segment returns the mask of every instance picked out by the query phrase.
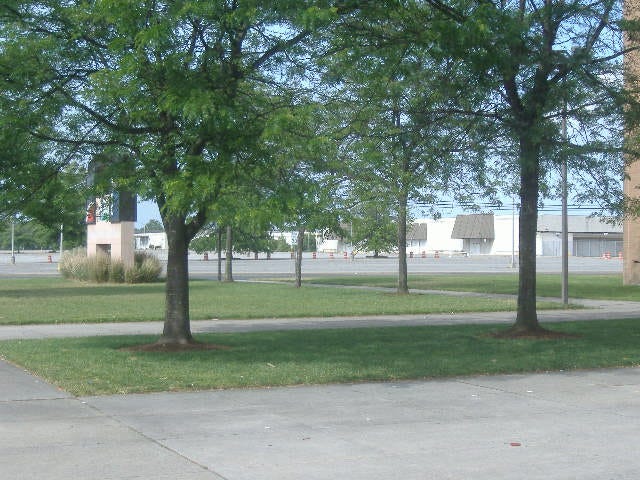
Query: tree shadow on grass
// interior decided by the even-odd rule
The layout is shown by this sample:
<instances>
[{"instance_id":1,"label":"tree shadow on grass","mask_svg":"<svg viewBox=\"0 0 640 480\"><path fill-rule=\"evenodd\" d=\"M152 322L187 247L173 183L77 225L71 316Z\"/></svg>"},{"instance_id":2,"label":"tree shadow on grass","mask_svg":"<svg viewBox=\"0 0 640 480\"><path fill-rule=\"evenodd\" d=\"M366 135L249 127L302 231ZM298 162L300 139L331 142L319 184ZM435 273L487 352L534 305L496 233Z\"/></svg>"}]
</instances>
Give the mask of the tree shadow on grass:
<instances>
[{"instance_id":1,"label":"tree shadow on grass","mask_svg":"<svg viewBox=\"0 0 640 480\"><path fill-rule=\"evenodd\" d=\"M232 347L224 345L192 341L188 343L167 343L157 342L118 348L120 351L165 353L186 352L200 351L217 350L230 350Z\"/></svg>"},{"instance_id":2,"label":"tree shadow on grass","mask_svg":"<svg viewBox=\"0 0 640 480\"><path fill-rule=\"evenodd\" d=\"M573 334L551 330L541 327L534 329L525 329L515 326L508 329L489 333L484 335L489 338L502 339L527 340L552 340L573 339L577 339L581 338L581 335Z\"/></svg>"}]
</instances>

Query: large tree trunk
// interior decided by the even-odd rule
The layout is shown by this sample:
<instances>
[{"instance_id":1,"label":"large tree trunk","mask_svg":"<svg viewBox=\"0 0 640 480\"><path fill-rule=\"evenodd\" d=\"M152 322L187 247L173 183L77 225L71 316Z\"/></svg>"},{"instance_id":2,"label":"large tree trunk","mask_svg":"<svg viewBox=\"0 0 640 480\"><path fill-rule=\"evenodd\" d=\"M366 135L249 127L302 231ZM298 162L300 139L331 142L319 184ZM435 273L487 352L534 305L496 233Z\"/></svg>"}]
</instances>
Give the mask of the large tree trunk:
<instances>
[{"instance_id":1,"label":"large tree trunk","mask_svg":"<svg viewBox=\"0 0 640 480\"><path fill-rule=\"evenodd\" d=\"M538 213L539 183L539 146L523 138L520 142L520 203L521 201L519 228L519 280L517 318L512 331L522 333L535 333L541 329L538 321L536 307L536 240Z\"/></svg>"},{"instance_id":2,"label":"large tree trunk","mask_svg":"<svg viewBox=\"0 0 640 480\"><path fill-rule=\"evenodd\" d=\"M303 226L298 228L298 236L296 244L295 267L295 285L297 288L301 288L302 270L302 259L304 239L305 231L305 227Z\"/></svg>"},{"instance_id":3,"label":"large tree trunk","mask_svg":"<svg viewBox=\"0 0 640 480\"><path fill-rule=\"evenodd\" d=\"M233 258L233 252L232 227L227 225L226 230L226 244L225 267L225 282L233 282L232 266Z\"/></svg>"},{"instance_id":4,"label":"large tree trunk","mask_svg":"<svg viewBox=\"0 0 640 480\"><path fill-rule=\"evenodd\" d=\"M398 238L398 283L397 292L400 294L408 294L409 292L408 284L407 261L407 255L406 251L407 241L407 195L403 192L399 198L397 226Z\"/></svg>"},{"instance_id":5,"label":"large tree trunk","mask_svg":"<svg viewBox=\"0 0 640 480\"><path fill-rule=\"evenodd\" d=\"M164 219L168 243L168 251L165 318L163 333L158 343L165 344L185 344L193 342L190 326L189 307L188 260L188 247L190 239L188 236L184 218L180 216L172 216Z\"/></svg>"}]
</instances>

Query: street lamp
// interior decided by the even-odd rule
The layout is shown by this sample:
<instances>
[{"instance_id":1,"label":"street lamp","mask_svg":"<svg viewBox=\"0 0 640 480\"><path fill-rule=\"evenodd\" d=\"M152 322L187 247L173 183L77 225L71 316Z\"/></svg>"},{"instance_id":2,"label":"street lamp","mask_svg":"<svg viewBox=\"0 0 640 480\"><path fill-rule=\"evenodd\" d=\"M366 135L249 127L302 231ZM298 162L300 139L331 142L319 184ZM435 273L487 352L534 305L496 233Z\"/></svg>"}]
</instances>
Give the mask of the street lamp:
<instances>
[{"instance_id":1,"label":"street lamp","mask_svg":"<svg viewBox=\"0 0 640 480\"><path fill-rule=\"evenodd\" d=\"M60 269L62 259L63 251L63 225L61 222L60 226L59 245L59 254L58 269Z\"/></svg>"},{"instance_id":2,"label":"street lamp","mask_svg":"<svg viewBox=\"0 0 640 480\"><path fill-rule=\"evenodd\" d=\"M512 218L511 227L512 225L511 232L512 236L511 241L512 245L511 260L510 268L515 268L515 198L512 194Z\"/></svg>"},{"instance_id":3,"label":"street lamp","mask_svg":"<svg viewBox=\"0 0 640 480\"><path fill-rule=\"evenodd\" d=\"M11 224L11 263L15 265L15 251L14 246L15 228L15 222L13 218L12 217Z\"/></svg>"},{"instance_id":4,"label":"street lamp","mask_svg":"<svg viewBox=\"0 0 640 480\"><path fill-rule=\"evenodd\" d=\"M562 225L561 229L562 233L562 280L561 293L563 305L567 307L569 303L568 298L568 219L567 196L567 156L566 152L567 132L567 107L566 100L563 106L562 123L562 137L565 144L562 153L561 176L562 218Z\"/></svg>"}]
</instances>

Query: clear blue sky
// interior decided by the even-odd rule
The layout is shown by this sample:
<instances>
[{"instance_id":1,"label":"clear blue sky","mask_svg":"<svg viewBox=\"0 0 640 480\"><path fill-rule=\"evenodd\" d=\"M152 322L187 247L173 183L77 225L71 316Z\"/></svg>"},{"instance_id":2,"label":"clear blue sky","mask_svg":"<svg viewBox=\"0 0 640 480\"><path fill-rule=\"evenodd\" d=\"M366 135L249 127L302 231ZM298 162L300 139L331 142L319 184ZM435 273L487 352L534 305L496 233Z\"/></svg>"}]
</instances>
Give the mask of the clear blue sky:
<instances>
[{"instance_id":1,"label":"clear blue sky","mask_svg":"<svg viewBox=\"0 0 640 480\"><path fill-rule=\"evenodd\" d=\"M139 200L138 204L136 228L142 228L149 220L154 219L160 221L160 216L159 211L155 203L151 201L145 201ZM545 207L538 213L545 214L560 215L560 200L546 202ZM466 211L457 206L452 205L450 208L441 208L441 215L444 217L452 217L464 213L473 213L470 211ZM496 209L479 202L486 210L492 210L498 215L507 215L511 214L511 206L510 199L506 199L504 206L500 209ZM584 206L586 208L569 208L569 215L589 215L597 209ZM414 212L415 218L423 218L429 216L417 205Z\"/></svg>"},{"instance_id":2,"label":"clear blue sky","mask_svg":"<svg viewBox=\"0 0 640 480\"><path fill-rule=\"evenodd\" d=\"M137 211L137 217L136 228L140 228L147 224L149 220L154 219L160 221L160 214L155 202L138 200Z\"/></svg>"}]
</instances>

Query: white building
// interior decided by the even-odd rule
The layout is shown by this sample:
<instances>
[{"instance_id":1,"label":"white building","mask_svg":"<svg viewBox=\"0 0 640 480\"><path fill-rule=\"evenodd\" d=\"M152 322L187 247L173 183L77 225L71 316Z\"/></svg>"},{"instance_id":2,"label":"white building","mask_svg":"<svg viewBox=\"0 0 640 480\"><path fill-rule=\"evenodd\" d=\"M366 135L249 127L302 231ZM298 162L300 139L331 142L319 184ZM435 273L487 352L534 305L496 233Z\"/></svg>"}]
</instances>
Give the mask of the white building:
<instances>
[{"instance_id":1,"label":"white building","mask_svg":"<svg viewBox=\"0 0 640 480\"><path fill-rule=\"evenodd\" d=\"M148 233L137 233L134 235L135 243L135 250L158 249L163 250L167 249L167 238L165 232L150 232Z\"/></svg>"},{"instance_id":2,"label":"white building","mask_svg":"<svg viewBox=\"0 0 640 480\"><path fill-rule=\"evenodd\" d=\"M470 214L437 219L417 219L407 230L407 254L415 256L439 254L448 255L506 255L517 254L519 250L519 215ZM618 256L622 250L622 225L608 223L600 219L584 216L568 216L569 255L580 256ZM561 215L539 215L536 240L536 254L542 256L561 256ZM350 251L350 245L338 238L318 238L318 252L335 252Z\"/></svg>"},{"instance_id":3,"label":"white building","mask_svg":"<svg viewBox=\"0 0 640 480\"><path fill-rule=\"evenodd\" d=\"M468 214L436 219L417 219L407 230L407 254L416 257L438 253L444 255L506 255L517 254L519 250L519 215ZM583 216L568 216L569 255L599 257L608 254L614 257L622 253L622 226L605 222L600 219ZM561 256L561 215L540 215L538 219L536 242L536 254L542 256ZM316 248L318 252L340 254L352 251L352 246L337 236L326 231L309 234L316 236ZM150 249L167 249L167 241L165 232L135 234L135 248L139 250ZM297 239L297 232L278 232L273 237L282 237L292 246ZM361 255L370 252L357 252Z\"/></svg>"},{"instance_id":4,"label":"white building","mask_svg":"<svg viewBox=\"0 0 640 480\"><path fill-rule=\"evenodd\" d=\"M496 216L492 214L471 214L435 220L423 219L414 223L426 226L426 239L408 239L407 248L409 253L419 254L423 252L432 253L436 251L452 254L461 253L472 255L508 255L519 250L519 215L510 215ZM569 255L582 256L602 256L606 254L617 256L622 250L622 226L605 222L601 219L584 216L568 216ZM544 256L561 256L561 215L539 215L536 242L536 254Z\"/></svg>"}]
</instances>

